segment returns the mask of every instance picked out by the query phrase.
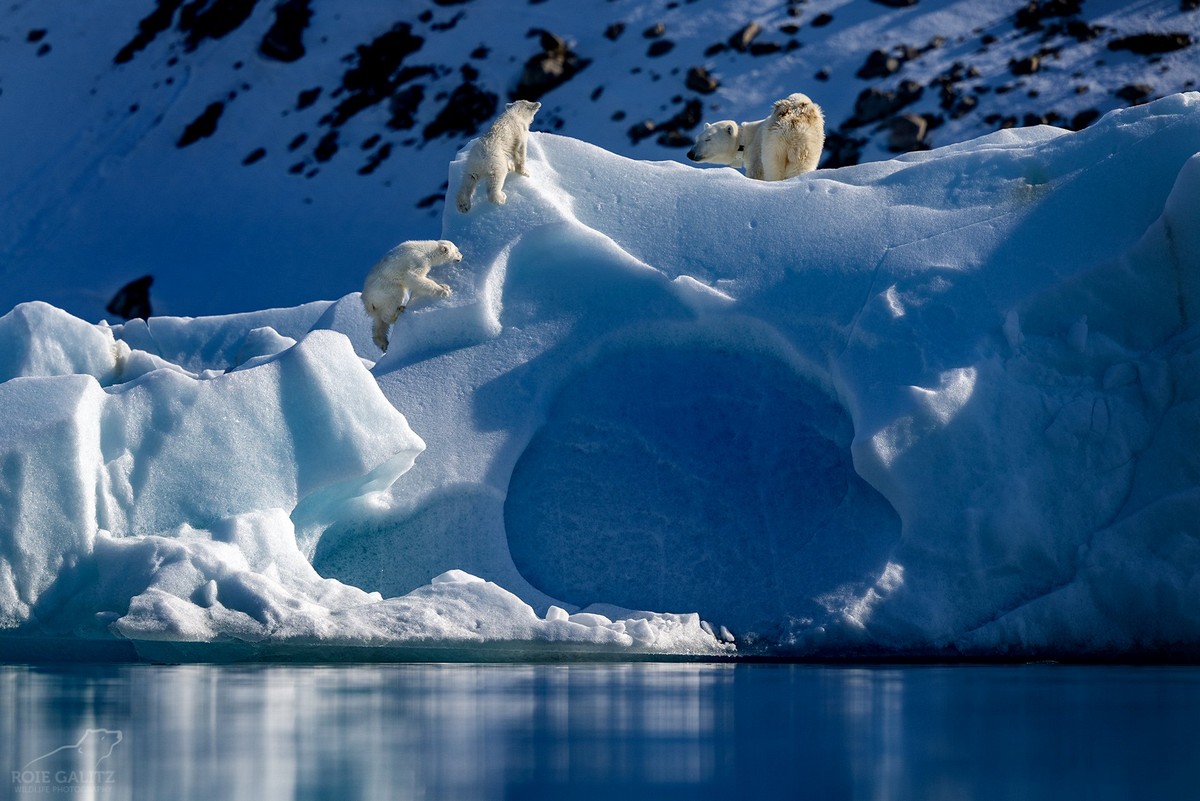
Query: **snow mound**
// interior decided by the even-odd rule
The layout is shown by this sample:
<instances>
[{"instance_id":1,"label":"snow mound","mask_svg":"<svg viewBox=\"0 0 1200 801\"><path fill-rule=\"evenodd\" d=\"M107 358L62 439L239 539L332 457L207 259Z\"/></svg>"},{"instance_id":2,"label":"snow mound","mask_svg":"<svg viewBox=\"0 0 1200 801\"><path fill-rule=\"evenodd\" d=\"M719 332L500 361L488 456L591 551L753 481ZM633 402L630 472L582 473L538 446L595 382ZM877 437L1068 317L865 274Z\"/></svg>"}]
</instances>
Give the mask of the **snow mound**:
<instances>
[{"instance_id":1,"label":"snow mound","mask_svg":"<svg viewBox=\"0 0 1200 801\"><path fill-rule=\"evenodd\" d=\"M386 356L374 349L357 297L232 317L91 326L44 304L22 305L0 320L0 523L0 621L13 636L127 637L149 658L334 654L360 648L401 657L521 658L565 654L716 654L737 653L1012 656L1195 654L1200 650L1200 467L1197 351L1200 287L1200 93L1113 113L1076 135L1048 127L1004 131L951 147L765 185L730 170L633 161L561 135L532 135L527 176L509 180L507 205L446 212L442 232L466 257L434 272L455 294L409 310L397 324ZM465 158L450 164L448 194L456 192Z\"/></svg>"}]
</instances>

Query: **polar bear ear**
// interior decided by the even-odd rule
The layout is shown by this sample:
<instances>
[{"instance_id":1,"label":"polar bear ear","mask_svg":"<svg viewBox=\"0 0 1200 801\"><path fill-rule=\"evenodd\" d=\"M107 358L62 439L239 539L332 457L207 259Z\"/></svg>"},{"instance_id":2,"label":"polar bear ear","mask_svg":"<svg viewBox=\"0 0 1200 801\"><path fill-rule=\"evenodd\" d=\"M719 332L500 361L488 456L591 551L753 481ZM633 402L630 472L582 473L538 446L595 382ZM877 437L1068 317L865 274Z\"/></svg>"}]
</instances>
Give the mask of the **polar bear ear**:
<instances>
[{"instance_id":1,"label":"polar bear ear","mask_svg":"<svg viewBox=\"0 0 1200 801\"><path fill-rule=\"evenodd\" d=\"M726 132L730 135L736 135L736 126L732 123L728 123L725 127Z\"/></svg>"},{"instance_id":2,"label":"polar bear ear","mask_svg":"<svg viewBox=\"0 0 1200 801\"><path fill-rule=\"evenodd\" d=\"M439 245L439 251L443 254L449 254L450 250L449 245L442 241Z\"/></svg>"}]
</instances>

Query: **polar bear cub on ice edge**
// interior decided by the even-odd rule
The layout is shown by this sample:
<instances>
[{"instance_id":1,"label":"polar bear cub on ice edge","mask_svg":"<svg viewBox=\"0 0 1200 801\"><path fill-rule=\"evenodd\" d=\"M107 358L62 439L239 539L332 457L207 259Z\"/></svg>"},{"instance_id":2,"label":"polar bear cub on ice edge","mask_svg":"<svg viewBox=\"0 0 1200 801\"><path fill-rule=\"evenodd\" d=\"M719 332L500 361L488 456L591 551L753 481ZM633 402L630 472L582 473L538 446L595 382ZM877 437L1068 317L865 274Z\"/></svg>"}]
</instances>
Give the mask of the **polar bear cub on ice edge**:
<instances>
[{"instance_id":1,"label":"polar bear cub on ice edge","mask_svg":"<svg viewBox=\"0 0 1200 801\"><path fill-rule=\"evenodd\" d=\"M431 267L450 262L460 262L463 256L454 243L448 240L415 240L402 243L393 248L372 268L365 281L361 297L366 311L374 320L372 335L374 343L384 352L389 346L388 329L406 309L412 298L424 296L448 297L452 289L427 277Z\"/></svg>"},{"instance_id":2,"label":"polar bear cub on ice edge","mask_svg":"<svg viewBox=\"0 0 1200 801\"><path fill-rule=\"evenodd\" d=\"M803 93L795 93L775 102L771 115L763 120L738 124L730 119L704 125L687 157L693 161L744 167L746 176L753 179L769 181L783 180L817 168L825 138L823 113L819 106Z\"/></svg>"},{"instance_id":3,"label":"polar bear cub on ice edge","mask_svg":"<svg viewBox=\"0 0 1200 801\"><path fill-rule=\"evenodd\" d=\"M505 111L497 118L487 133L474 142L469 152L462 182L457 195L457 209L464 214L470 210L473 196L477 183L486 178L489 201L502 205L507 201L503 188L507 175L511 171L523 176L529 176L525 166L529 128L535 115L541 106L540 102L517 100L508 104Z\"/></svg>"}]
</instances>

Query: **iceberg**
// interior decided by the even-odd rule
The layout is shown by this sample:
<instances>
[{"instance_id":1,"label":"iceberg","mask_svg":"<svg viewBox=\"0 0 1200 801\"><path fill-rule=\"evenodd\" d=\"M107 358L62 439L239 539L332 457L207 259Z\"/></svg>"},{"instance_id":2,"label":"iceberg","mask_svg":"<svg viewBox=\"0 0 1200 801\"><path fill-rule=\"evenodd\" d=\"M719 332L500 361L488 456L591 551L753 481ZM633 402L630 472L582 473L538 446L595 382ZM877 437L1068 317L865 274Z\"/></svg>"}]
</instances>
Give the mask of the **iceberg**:
<instances>
[{"instance_id":1,"label":"iceberg","mask_svg":"<svg viewBox=\"0 0 1200 801\"><path fill-rule=\"evenodd\" d=\"M411 308L396 324L388 353L376 350L357 296L219 318L155 318L118 325L86 323L46 304L22 304L0 320L0 645L46 638L129 642L143 658L436 658L713 657L1157 658L1200 653L1200 389L1196 342L1200 329L1200 93L1184 94L1110 114L1078 134L1045 126L997 132L970 142L769 184L747 180L735 170L629 160L571 137L531 134L527 177L512 177L506 204L444 213L441 236L458 244L464 262L438 269L455 294ZM460 181L466 150L449 165L449 193Z\"/></svg>"}]
</instances>

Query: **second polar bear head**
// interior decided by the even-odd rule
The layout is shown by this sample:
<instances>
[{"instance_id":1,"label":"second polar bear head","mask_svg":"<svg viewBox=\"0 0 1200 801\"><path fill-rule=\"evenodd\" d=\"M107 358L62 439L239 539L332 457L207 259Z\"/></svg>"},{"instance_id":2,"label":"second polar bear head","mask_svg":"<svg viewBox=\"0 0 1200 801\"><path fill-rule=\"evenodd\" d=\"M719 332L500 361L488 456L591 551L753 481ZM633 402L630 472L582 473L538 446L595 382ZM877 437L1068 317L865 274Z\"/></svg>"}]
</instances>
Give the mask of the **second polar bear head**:
<instances>
[{"instance_id":1,"label":"second polar bear head","mask_svg":"<svg viewBox=\"0 0 1200 801\"><path fill-rule=\"evenodd\" d=\"M433 253L433 262L436 264L451 262L457 263L463 261L463 256L461 252L453 242L448 240L438 240L433 243L436 247Z\"/></svg>"},{"instance_id":2,"label":"second polar bear head","mask_svg":"<svg viewBox=\"0 0 1200 801\"><path fill-rule=\"evenodd\" d=\"M734 165L741 163L742 155L738 148L738 124L732 120L723 120L713 123L706 123L696 138L694 145L686 154L687 158L695 162Z\"/></svg>"}]
</instances>

